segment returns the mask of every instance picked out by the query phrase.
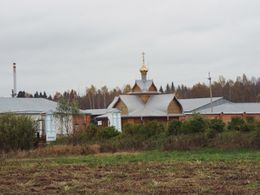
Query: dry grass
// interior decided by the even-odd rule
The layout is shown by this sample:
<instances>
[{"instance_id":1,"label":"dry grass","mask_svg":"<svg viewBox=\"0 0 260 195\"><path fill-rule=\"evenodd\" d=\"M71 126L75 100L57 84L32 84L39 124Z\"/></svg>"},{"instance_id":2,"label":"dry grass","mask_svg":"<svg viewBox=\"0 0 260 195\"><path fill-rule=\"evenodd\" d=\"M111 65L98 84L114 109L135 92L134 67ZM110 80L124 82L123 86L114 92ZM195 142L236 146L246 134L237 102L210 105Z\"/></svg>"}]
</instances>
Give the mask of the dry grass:
<instances>
[{"instance_id":1,"label":"dry grass","mask_svg":"<svg viewBox=\"0 0 260 195\"><path fill-rule=\"evenodd\" d=\"M2 153L1 156L1 158L9 158L13 157L18 158L40 157L50 157L57 156L74 155L78 156L79 155L96 154L101 152L100 145L96 144L92 144L94 145L54 145L46 147L43 147L28 151L18 151L6 153Z\"/></svg>"}]
</instances>

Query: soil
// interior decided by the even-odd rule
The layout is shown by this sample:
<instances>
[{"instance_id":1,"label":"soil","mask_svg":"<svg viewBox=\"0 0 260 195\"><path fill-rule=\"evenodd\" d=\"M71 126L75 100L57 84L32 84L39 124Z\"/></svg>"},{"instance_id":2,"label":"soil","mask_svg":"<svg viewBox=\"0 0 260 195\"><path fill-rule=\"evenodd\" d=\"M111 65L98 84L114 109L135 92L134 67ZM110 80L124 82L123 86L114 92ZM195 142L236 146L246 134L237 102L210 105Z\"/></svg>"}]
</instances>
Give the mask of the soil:
<instances>
[{"instance_id":1,"label":"soil","mask_svg":"<svg viewBox=\"0 0 260 195\"><path fill-rule=\"evenodd\" d=\"M206 161L156 162L138 162L104 165L79 164L59 165L47 161L30 164L28 166L22 165L1 165L0 174L0 194L84 194L88 193L103 194L203 194L260 194L260 163L248 161L234 161L230 162L220 161L214 161L210 162Z\"/></svg>"}]
</instances>

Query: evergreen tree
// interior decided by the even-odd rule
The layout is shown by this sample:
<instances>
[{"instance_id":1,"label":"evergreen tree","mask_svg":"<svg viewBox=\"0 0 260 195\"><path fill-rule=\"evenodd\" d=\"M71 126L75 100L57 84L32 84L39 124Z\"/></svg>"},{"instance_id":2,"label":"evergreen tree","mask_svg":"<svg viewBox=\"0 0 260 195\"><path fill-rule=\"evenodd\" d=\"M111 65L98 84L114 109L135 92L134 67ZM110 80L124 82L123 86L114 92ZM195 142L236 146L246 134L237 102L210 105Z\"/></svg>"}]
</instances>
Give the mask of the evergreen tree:
<instances>
[{"instance_id":1,"label":"evergreen tree","mask_svg":"<svg viewBox=\"0 0 260 195\"><path fill-rule=\"evenodd\" d=\"M171 90L169 84L167 83L165 91L166 94L167 92L167 94L171 92Z\"/></svg>"},{"instance_id":2,"label":"evergreen tree","mask_svg":"<svg viewBox=\"0 0 260 195\"><path fill-rule=\"evenodd\" d=\"M17 97L20 98L25 98L25 91L19 91Z\"/></svg>"},{"instance_id":3,"label":"evergreen tree","mask_svg":"<svg viewBox=\"0 0 260 195\"><path fill-rule=\"evenodd\" d=\"M39 98L39 95L37 90L35 94L34 93L34 98Z\"/></svg>"},{"instance_id":4,"label":"evergreen tree","mask_svg":"<svg viewBox=\"0 0 260 195\"><path fill-rule=\"evenodd\" d=\"M175 93L175 87L173 81L171 84L171 89L170 89L172 93Z\"/></svg>"},{"instance_id":5,"label":"evergreen tree","mask_svg":"<svg viewBox=\"0 0 260 195\"><path fill-rule=\"evenodd\" d=\"M160 86L159 91L160 93L164 93L164 91L162 87L163 86Z\"/></svg>"},{"instance_id":6,"label":"evergreen tree","mask_svg":"<svg viewBox=\"0 0 260 195\"><path fill-rule=\"evenodd\" d=\"M43 97L43 98L47 98L47 95L45 91L44 90Z\"/></svg>"}]
</instances>

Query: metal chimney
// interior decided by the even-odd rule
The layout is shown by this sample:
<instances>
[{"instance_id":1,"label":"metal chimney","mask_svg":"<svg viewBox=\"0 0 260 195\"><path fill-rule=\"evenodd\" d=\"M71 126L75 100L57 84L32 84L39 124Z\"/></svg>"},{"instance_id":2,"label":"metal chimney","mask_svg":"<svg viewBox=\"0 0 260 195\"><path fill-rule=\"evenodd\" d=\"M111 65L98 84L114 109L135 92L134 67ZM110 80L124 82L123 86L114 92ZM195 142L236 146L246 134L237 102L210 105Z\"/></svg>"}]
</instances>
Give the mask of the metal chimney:
<instances>
[{"instance_id":1,"label":"metal chimney","mask_svg":"<svg viewBox=\"0 0 260 195\"><path fill-rule=\"evenodd\" d=\"M210 94L210 103L211 109L211 113L213 113L213 109L212 96L212 90L211 79L212 79L210 75L210 71L208 74L209 78L208 77L209 82Z\"/></svg>"},{"instance_id":2,"label":"metal chimney","mask_svg":"<svg viewBox=\"0 0 260 195\"><path fill-rule=\"evenodd\" d=\"M17 96L17 92L16 79L16 63L13 63L13 85L12 96L13 98Z\"/></svg>"}]
</instances>

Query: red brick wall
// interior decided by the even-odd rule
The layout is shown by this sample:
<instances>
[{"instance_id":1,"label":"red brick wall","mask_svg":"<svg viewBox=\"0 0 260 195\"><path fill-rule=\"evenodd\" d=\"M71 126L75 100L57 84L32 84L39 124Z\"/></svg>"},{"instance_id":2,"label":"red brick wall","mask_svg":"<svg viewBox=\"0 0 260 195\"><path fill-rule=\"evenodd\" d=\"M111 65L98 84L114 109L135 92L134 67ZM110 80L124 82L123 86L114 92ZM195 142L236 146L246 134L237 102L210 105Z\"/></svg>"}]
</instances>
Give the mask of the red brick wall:
<instances>
[{"instance_id":1,"label":"red brick wall","mask_svg":"<svg viewBox=\"0 0 260 195\"><path fill-rule=\"evenodd\" d=\"M248 117L252 117L256 119L256 120L260 120L260 114L250 114L245 113L241 114L202 114L202 116L204 116L209 119L215 119L213 118L220 119L221 119L226 123L230 122L232 118L237 117L241 117L245 119ZM186 120L192 117L192 115L186 115L182 117L181 116L180 120Z\"/></svg>"},{"instance_id":2,"label":"red brick wall","mask_svg":"<svg viewBox=\"0 0 260 195\"><path fill-rule=\"evenodd\" d=\"M80 129L85 127L89 125L91 121L91 116L87 114L83 114L85 115L73 115L73 126L74 130Z\"/></svg>"}]
</instances>

